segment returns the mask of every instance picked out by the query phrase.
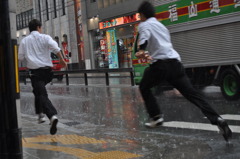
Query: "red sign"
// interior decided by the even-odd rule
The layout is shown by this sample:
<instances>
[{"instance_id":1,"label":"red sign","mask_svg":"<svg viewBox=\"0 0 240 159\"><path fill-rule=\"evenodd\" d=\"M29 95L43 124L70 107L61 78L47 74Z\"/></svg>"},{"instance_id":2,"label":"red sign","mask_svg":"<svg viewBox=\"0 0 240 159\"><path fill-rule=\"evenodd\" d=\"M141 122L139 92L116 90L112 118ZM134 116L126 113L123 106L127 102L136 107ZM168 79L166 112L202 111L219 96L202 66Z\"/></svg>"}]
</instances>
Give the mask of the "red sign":
<instances>
[{"instance_id":1,"label":"red sign","mask_svg":"<svg viewBox=\"0 0 240 159\"><path fill-rule=\"evenodd\" d=\"M81 0L74 0L75 15L76 27L77 38L78 54L78 60L81 61L85 60L84 47L84 41L83 32L82 15L82 7Z\"/></svg>"},{"instance_id":2,"label":"red sign","mask_svg":"<svg viewBox=\"0 0 240 159\"><path fill-rule=\"evenodd\" d=\"M101 22L99 23L99 27L100 29L104 29L112 27L121 25L130 23L140 21L140 17L139 13L134 14L129 16L125 16L118 18L112 19L107 21Z\"/></svg>"},{"instance_id":3,"label":"red sign","mask_svg":"<svg viewBox=\"0 0 240 159\"><path fill-rule=\"evenodd\" d=\"M68 58L68 43L64 42L62 42L62 45L64 53Z\"/></svg>"}]
</instances>

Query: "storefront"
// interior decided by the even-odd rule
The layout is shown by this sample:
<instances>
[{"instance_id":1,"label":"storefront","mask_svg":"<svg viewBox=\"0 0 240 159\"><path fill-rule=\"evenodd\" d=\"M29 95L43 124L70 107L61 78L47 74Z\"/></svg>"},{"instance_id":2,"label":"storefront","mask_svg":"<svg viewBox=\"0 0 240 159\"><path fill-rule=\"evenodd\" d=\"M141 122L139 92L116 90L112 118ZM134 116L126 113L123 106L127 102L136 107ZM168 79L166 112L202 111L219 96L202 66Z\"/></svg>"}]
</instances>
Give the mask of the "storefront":
<instances>
[{"instance_id":1,"label":"storefront","mask_svg":"<svg viewBox=\"0 0 240 159\"><path fill-rule=\"evenodd\" d=\"M132 66L131 57L132 49L134 41L134 34L136 33L135 28L137 27L135 27L140 21L139 14L131 14L133 15L118 17L120 18L116 18L109 20L99 22L99 31L95 33L95 37L93 39L93 47L95 55L95 64L96 68L127 68Z\"/></svg>"}]
</instances>

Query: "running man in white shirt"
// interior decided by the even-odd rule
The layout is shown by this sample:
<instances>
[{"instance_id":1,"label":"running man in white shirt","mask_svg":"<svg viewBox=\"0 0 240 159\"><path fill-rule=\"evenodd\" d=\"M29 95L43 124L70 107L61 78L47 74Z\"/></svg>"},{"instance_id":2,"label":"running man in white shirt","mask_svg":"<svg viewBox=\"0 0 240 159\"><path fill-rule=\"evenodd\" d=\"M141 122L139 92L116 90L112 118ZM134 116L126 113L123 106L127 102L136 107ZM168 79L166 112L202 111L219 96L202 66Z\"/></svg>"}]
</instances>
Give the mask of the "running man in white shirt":
<instances>
[{"instance_id":1,"label":"running man in white shirt","mask_svg":"<svg viewBox=\"0 0 240 159\"><path fill-rule=\"evenodd\" d=\"M55 53L60 59L60 64L64 67L68 67L62 56L60 51L61 51L57 44L49 35L41 34L42 30L41 26L42 26L41 22L35 19L31 21L30 20L29 25L30 34L22 40L19 47L19 52L18 56L19 60L26 60L27 64L27 68L29 69L31 82L32 83L33 91L35 98L35 110L39 117L38 119L39 123L45 122L44 114L46 114L50 121L51 126L50 129L50 134L54 135L57 131L57 126L58 120L57 116L57 111L50 101L48 97L47 91L45 86L52 80L53 75L51 67L53 67L52 61L50 56L51 52Z\"/></svg>"},{"instance_id":2,"label":"running man in white shirt","mask_svg":"<svg viewBox=\"0 0 240 159\"><path fill-rule=\"evenodd\" d=\"M146 108L151 120L150 122L145 124L148 127L155 127L162 124L164 120L163 118L163 114L160 109L155 98L151 92L151 88L160 84L161 82L166 81L179 90L182 95L191 102L196 105L209 120L213 125L217 125L222 133L225 140L227 141L232 137L232 132L228 126L225 120L220 117L215 110L211 107L202 94L194 89L187 76L185 73L185 70L181 62L180 55L174 49L171 42L170 34L167 28L162 24L155 18L155 10L152 4L146 1L139 6L138 11L140 13L141 21L142 21L139 25L138 32L139 30L139 38L138 43L140 50L136 53L136 57L140 58L144 58L151 61L150 67L146 68L142 79L140 83L140 91L145 103ZM147 55L145 52L146 47L149 52Z\"/></svg>"}]
</instances>

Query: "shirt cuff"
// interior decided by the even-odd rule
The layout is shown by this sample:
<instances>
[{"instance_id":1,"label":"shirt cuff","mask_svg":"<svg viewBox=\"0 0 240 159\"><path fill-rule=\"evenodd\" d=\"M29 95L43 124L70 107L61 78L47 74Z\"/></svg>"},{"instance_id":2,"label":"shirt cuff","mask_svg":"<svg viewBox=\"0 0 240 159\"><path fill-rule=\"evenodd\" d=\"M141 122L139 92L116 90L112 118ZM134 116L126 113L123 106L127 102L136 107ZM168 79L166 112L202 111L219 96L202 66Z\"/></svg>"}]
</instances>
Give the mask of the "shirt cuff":
<instances>
[{"instance_id":1,"label":"shirt cuff","mask_svg":"<svg viewBox=\"0 0 240 159\"><path fill-rule=\"evenodd\" d=\"M60 49L56 49L52 50L53 53L56 54L62 50Z\"/></svg>"}]
</instances>

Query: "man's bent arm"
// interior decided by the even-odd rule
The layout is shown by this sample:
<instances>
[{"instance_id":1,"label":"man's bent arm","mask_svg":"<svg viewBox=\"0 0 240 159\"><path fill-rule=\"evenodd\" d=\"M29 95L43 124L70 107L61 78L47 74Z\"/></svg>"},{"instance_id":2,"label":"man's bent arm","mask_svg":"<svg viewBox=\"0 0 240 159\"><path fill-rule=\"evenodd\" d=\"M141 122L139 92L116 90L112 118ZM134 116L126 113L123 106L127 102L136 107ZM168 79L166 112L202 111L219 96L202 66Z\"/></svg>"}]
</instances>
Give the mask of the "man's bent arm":
<instances>
[{"instance_id":1,"label":"man's bent arm","mask_svg":"<svg viewBox=\"0 0 240 159\"><path fill-rule=\"evenodd\" d=\"M58 57L60 61L60 63L65 69L67 66L67 64L64 59L62 55L61 51L57 52L56 54Z\"/></svg>"}]
</instances>

